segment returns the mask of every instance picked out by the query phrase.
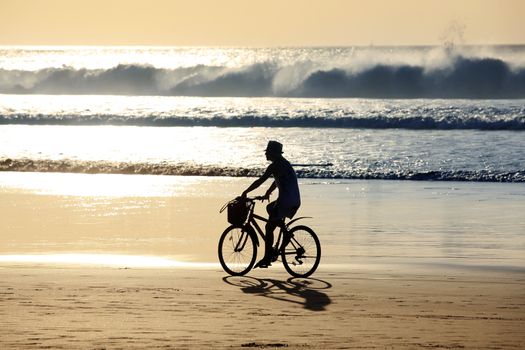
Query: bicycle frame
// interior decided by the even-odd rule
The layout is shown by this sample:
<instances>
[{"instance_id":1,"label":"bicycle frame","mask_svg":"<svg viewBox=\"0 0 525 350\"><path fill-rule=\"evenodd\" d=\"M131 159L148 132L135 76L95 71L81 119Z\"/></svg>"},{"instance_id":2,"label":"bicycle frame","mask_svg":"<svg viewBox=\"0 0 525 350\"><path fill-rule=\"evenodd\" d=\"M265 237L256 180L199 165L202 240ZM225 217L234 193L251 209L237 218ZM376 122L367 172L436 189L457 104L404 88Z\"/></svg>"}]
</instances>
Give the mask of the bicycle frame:
<instances>
[{"instance_id":1,"label":"bicycle frame","mask_svg":"<svg viewBox=\"0 0 525 350\"><path fill-rule=\"evenodd\" d=\"M266 243L266 236L264 232L257 222L257 220L264 222L268 222L268 219L254 213L255 203L255 199L250 199L250 206L248 218L244 226L245 227L255 228L255 230ZM301 219L308 218L310 217L300 217L290 221L288 224L284 224L284 219L282 224L278 225L279 229L280 228L278 237L275 243L275 247L281 247L281 241L286 233L288 233L290 225L295 222ZM254 239L257 246L260 246L259 239L255 233ZM247 238L239 241L244 241L241 245L241 250L246 242ZM296 249L296 244L293 241L292 243Z\"/></svg>"},{"instance_id":2,"label":"bicycle frame","mask_svg":"<svg viewBox=\"0 0 525 350\"><path fill-rule=\"evenodd\" d=\"M266 236L264 232L257 222L256 220L259 220L263 222L268 222L268 219L254 213L255 203L255 201L251 201L250 206L248 218L244 226L245 227L250 226L251 228L255 228L255 230L261 238L265 241ZM254 236L256 244L258 247L259 245L259 240L257 236L257 235ZM281 237L282 229L283 228L281 228L278 240L279 241Z\"/></svg>"}]
</instances>

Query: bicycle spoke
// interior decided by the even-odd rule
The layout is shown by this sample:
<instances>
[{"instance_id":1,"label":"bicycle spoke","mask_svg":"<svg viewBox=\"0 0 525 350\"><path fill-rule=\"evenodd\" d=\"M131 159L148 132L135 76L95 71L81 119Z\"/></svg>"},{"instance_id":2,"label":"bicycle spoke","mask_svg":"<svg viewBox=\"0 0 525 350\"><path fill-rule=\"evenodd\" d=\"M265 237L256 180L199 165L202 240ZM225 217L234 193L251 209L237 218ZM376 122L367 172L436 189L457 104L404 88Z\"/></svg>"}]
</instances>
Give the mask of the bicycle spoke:
<instances>
[{"instance_id":1,"label":"bicycle spoke","mask_svg":"<svg viewBox=\"0 0 525 350\"><path fill-rule=\"evenodd\" d=\"M304 277L308 276L316 270L320 260L320 244L314 232L309 228L305 226L299 226L294 228L290 232L294 235L282 253L283 264L289 273L296 277Z\"/></svg>"},{"instance_id":2,"label":"bicycle spoke","mask_svg":"<svg viewBox=\"0 0 525 350\"><path fill-rule=\"evenodd\" d=\"M242 229L237 227L232 226L223 233L219 242L219 260L225 271L232 275L241 275L250 270L254 263L256 255L256 249L255 244L250 235Z\"/></svg>"}]
</instances>

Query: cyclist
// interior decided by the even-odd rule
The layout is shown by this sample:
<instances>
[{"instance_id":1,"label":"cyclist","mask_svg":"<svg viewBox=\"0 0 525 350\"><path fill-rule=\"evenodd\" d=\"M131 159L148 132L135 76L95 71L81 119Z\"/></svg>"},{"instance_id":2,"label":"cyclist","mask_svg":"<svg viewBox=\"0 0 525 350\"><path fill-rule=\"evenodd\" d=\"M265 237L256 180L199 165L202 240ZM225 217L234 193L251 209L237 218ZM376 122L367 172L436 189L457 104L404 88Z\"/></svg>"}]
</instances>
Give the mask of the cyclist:
<instances>
[{"instance_id":1,"label":"cyclist","mask_svg":"<svg viewBox=\"0 0 525 350\"><path fill-rule=\"evenodd\" d=\"M283 145L276 141L269 141L265 153L266 157L271 163L261 177L255 181L241 194L244 199L249 192L257 188L267 180L271 176L273 175L274 181L264 195L264 199L269 199L271 193L277 188L279 193L277 200L268 204L266 209L269 215L268 221L265 228L266 233L265 244L265 256L257 263L255 267L266 268L271 265L272 260L274 260L273 243L274 240L273 233L276 227L283 225L285 217L292 218L300 207L300 195L296 173L291 165L282 155L282 151ZM284 246L288 237L284 237L285 241Z\"/></svg>"}]
</instances>

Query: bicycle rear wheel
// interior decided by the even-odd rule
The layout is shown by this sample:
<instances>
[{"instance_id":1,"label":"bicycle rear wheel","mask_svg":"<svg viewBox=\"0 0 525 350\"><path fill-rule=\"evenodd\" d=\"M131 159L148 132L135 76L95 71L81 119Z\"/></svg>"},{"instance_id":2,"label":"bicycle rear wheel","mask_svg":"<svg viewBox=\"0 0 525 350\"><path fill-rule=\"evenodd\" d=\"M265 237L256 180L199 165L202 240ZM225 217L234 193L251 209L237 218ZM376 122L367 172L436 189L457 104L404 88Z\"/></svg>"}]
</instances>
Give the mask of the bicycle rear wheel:
<instances>
[{"instance_id":1,"label":"bicycle rear wheel","mask_svg":"<svg viewBox=\"0 0 525 350\"><path fill-rule=\"evenodd\" d=\"M289 231L291 238L289 242L281 253L283 264L288 273L295 277L307 277L314 273L318 266L321 258L321 247L318 237L312 229L306 226L296 226Z\"/></svg>"},{"instance_id":2,"label":"bicycle rear wheel","mask_svg":"<svg viewBox=\"0 0 525 350\"><path fill-rule=\"evenodd\" d=\"M218 253L220 264L227 273L233 276L240 276L246 274L253 266L255 262L257 254L257 249L256 244L251 234L243 228L233 226L229 226L220 237L218 248Z\"/></svg>"}]
</instances>

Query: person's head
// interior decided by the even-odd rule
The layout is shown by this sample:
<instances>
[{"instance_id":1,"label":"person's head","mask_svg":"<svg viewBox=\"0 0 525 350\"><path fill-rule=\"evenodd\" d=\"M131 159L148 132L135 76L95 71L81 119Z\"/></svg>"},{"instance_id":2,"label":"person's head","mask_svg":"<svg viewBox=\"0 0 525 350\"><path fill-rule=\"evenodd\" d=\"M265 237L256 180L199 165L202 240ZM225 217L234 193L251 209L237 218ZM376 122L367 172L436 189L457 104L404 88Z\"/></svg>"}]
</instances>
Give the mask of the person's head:
<instances>
[{"instance_id":1,"label":"person's head","mask_svg":"<svg viewBox=\"0 0 525 350\"><path fill-rule=\"evenodd\" d=\"M282 156L283 150L282 152L283 145L280 143L276 141L269 141L267 147L265 151L265 153L267 160L272 161Z\"/></svg>"}]
</instances>

